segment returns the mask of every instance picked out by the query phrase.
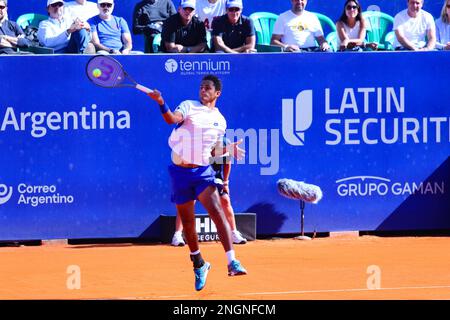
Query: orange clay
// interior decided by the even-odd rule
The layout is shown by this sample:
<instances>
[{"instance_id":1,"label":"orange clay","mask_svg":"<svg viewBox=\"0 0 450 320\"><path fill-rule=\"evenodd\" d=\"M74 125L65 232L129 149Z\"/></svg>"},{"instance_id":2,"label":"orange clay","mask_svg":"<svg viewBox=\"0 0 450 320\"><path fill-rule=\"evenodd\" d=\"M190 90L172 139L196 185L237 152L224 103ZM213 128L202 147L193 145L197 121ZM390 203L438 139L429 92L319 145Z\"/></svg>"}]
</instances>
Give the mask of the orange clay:
<instances>
[{"instance_id":1,"label":"orange clay","mask_svg":"<svg viewBox=\"0 0 450 320\"><path fill-rule=\"evenodd\" d=\"M301 299L450 299L450 238L426 237L386 238L366 236L357 238L321 238L310 241L300 241L291 239L273 240L259 240L235 247L238 258L249 272L247 276L227 277L226 258L220 243L201 243L200 247L203 255L212 265L205 289L200 292L194 291L194 277L187 247L173 247L166 245L134 245L130 244L18 247L0 247L0 299L167 299L171 300L222 299L272 299L276 300ZM67 289L68 280L78 279L69 266L80 267L80 289ZM380 290L369 290L376 287L380 284Z\"/></svg>"}]
</instances>

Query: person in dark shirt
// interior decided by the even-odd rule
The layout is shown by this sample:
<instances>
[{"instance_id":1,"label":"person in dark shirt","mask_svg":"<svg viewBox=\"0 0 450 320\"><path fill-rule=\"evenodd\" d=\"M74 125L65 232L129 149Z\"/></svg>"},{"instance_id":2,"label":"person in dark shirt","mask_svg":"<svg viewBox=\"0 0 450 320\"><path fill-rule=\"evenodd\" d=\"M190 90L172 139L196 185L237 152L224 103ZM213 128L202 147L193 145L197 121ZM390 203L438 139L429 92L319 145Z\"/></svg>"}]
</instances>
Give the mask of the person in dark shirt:
<instances>
[{"instance_id":1,"label":"person in dark shirt","mask_svg":"<svg viewBox=\"0 0 450 320\"><path fill-rule=\"evenodd\" d=\"M205 52L207 48L206 31L204 23L194 16L196 0L182 0L178 9L178 13L170 17L164 22L162 32L162 51L170 53L196 53Z\"/></svg>"},{"instance_id":2,"label":"person in dark shirt","mask_svg":"<svg viewBox=\"0 0 450 320\"><path fill-rule=\"evenodd\" d=\"M241 14L243 7L241 0L227 0L226 5L227 14L214 19L212 25L212 33L215 52L238 53L243 53L256 52L255 47L256 39L253 21Z\"/></svg>"},{"instance_id":3,"label":"person in dark shirt","mask_svg":"<svg viewBox=\"0 0 450 320\"><path fill-rule=\"evenodd\" d=\"M7 0L0 0L0 54L17 54L17 48L24 47L28 47L30 44L30 40L26 39L23 31L20 26L16 23L12 21L8 20L7 9Z\"/></svg>"},{"instance_id":4,"label":"person in dark shirt","mask_svg":"<svg viewBox=\"0 0 450 320\"><path fill-rule=\"evenodd\" d=\"M138 35L143 33L145 40L145 53L154 53L152 43L153 45L153 40L156 35L161 33L163 22L170 16L176 14L175 6L171 0L144 0L136 4L133 13L133 34Z\"/></svg>"}]
</instances>

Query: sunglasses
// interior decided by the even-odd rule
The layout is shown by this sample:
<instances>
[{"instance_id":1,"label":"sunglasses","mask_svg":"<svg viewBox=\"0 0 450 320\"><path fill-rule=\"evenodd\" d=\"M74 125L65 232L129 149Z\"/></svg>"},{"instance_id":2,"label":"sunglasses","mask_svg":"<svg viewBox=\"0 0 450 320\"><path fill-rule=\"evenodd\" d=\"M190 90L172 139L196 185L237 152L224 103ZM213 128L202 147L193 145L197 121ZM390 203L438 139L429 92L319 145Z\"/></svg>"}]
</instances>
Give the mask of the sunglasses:
<instances>
[{"instance_id":1,"label":"sunglasses","mask_svg":"<svg viewBox=\"0 0 450 320\"><path fill-rule=\"evenodd\" d=\"M111 8L112 7L112 3L102 3L99 5L103 8L107 8L105 7Z\"/></svg>"},{"instance_id":2,"label":"sunglasses","mask_svg":"<svg viewBox=\"0 0 450 320\"><path fill-rule=\"evenodd\" d=\"M358 9L358 6L354 5L349 5L345 7L347 8L345 9L349 10L353 9L354 10Z\"/></svg>"},{"instance_id":3,"label":"sunglasses","mask_svg":"<svg viewBox=\"0 0 450 320\"><path fill-rule=\"evenodd\" d=\"M63 2L56 2L58 3L54 3L50 5L52 8L62 7L64 4Z\"/></svg>"},{"instance_id":4,"label":"sunglasses","mask_svg":"<svg viewBox=\"0 0 450 320\"><path fill-rule=\"evenodd\" d=\"M227 9L229 10L227 11L234 12L239 12L241 9L237 7L232 7Z\"/></svg>"},{"instance_id":5,"label":"sunglasses","mask_svg":"<svg viewBox=\"0 0 450 320\"><path fill-rule=\"evenodd\" d=\"M450 9L450 4L449 4L445 6L447 7L445 8Z\"/></svg>"}]
</instances>

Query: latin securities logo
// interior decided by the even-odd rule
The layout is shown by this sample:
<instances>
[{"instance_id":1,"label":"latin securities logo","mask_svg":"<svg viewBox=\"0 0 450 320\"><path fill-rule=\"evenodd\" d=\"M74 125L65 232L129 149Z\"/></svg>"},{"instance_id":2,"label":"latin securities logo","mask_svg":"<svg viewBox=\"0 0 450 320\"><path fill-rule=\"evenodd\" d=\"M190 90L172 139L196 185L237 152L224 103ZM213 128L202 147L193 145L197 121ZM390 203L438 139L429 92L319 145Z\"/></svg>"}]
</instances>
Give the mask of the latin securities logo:
<instances>
[{"instance_id":1,"label":"latin securities logo","mask_svg":"<svg viewBox=\"0 0 450 320\"><path fill-rule=\"evenodd\" d=\"M230 61L224 60L214 60L210 59L204 60L197 60L169 59L165 61L164 67L167 72L173 74L177 73L177 74L185 76L192 75L206 75L210 74L217 75L225 75L230 74L231 70L231 65Z\"/></svg>"},{"instance_id":2,"label":"latin securities logo","mask_svg":"<svg viewBox=\"0 0 450 320\"><path fill-rule=\"evenodd\" d=\"M309 129L313 120L313 90L304 90L299 93L294 102L294 99L282 99L282 133L284 138L290 145L297 146L303 146L306 140L305 131Z\"/></svg>"}]
</instances>

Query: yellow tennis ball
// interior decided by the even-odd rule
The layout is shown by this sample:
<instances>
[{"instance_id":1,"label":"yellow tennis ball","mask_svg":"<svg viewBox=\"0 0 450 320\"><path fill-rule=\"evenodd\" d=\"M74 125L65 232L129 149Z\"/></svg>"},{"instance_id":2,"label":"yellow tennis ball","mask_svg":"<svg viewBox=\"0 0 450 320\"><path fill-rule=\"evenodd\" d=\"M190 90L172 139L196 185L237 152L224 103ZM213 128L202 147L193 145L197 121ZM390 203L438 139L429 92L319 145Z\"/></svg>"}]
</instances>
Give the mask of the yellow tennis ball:
<instances>
[{"instance_id":1,"label":"yellow tennis ball","mask_svg":"<svg viewBox=\"0 0 450 320\"><path fill-rule=\"evenodd\" d=\"M96 78L100 77L102 73L100 69L97 68L93 70L92 73L95 78Z\"/></svg>"}]
</instances>

